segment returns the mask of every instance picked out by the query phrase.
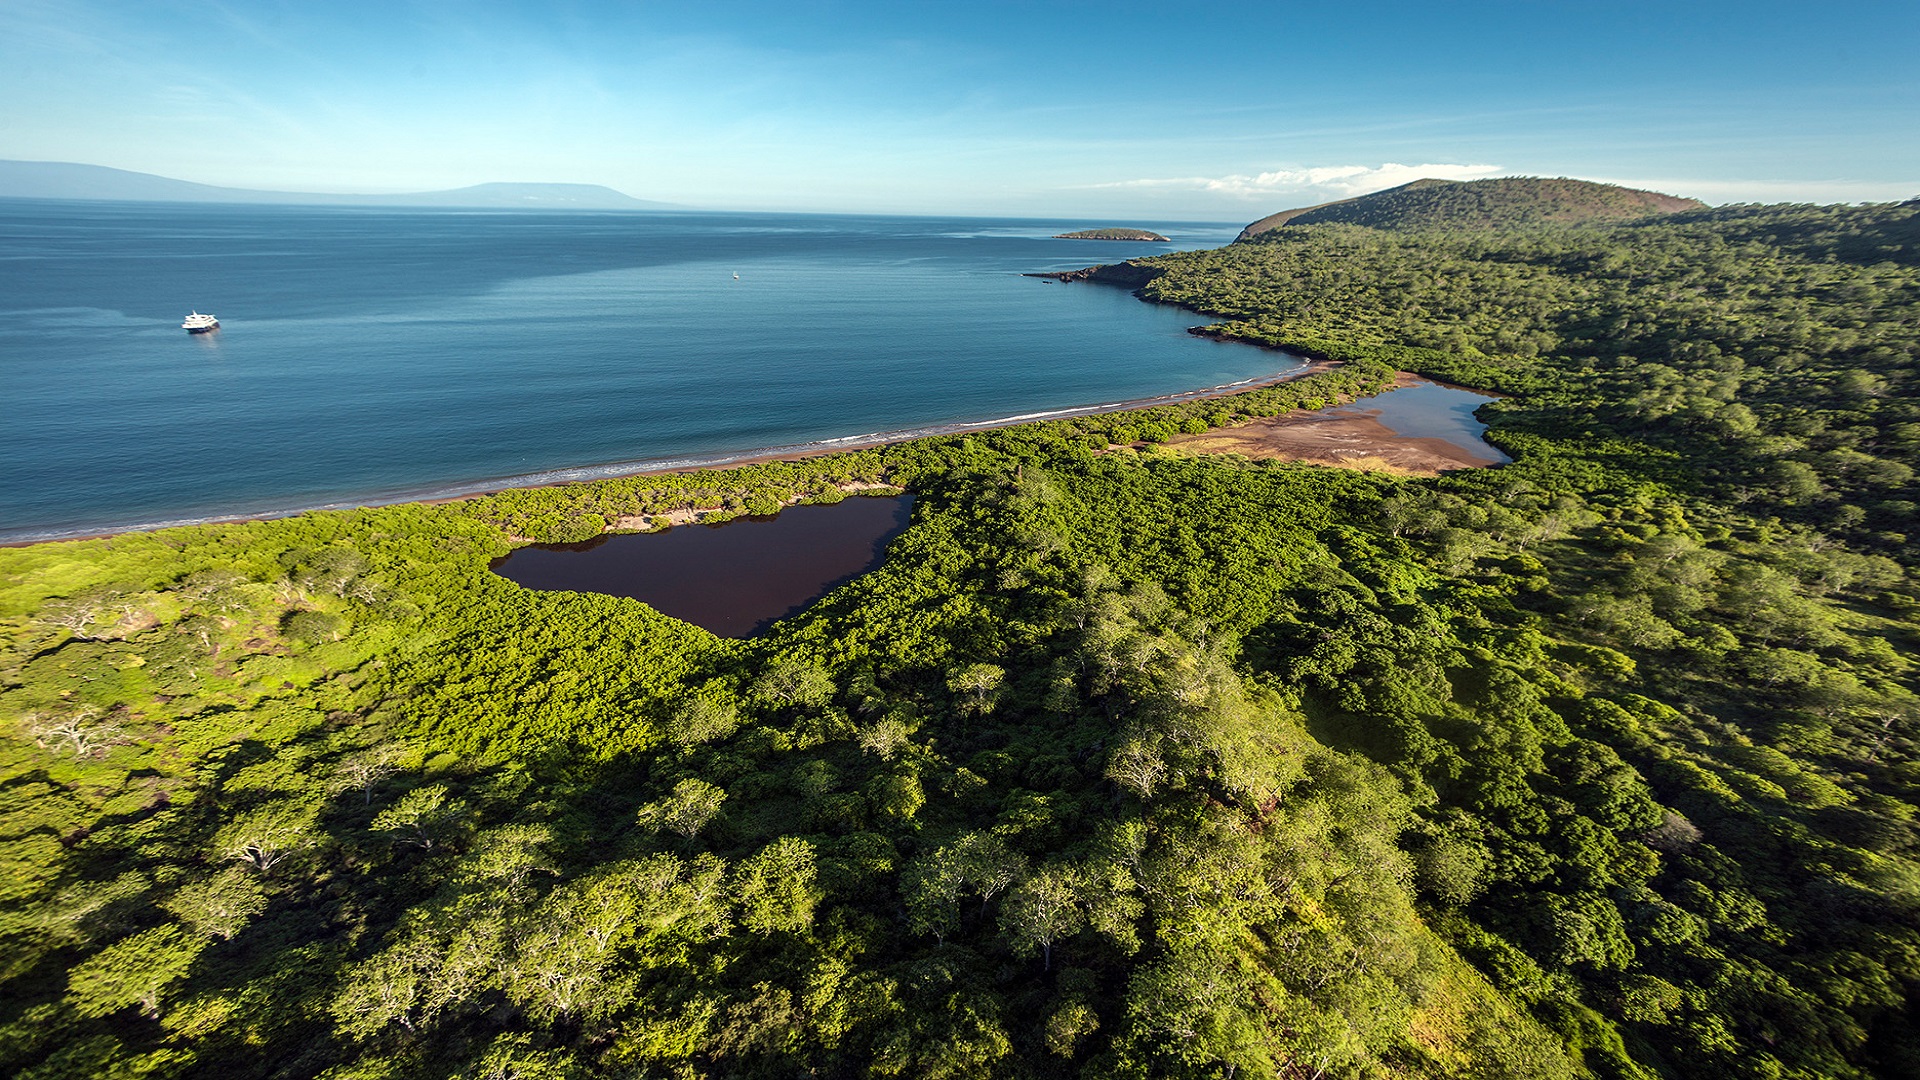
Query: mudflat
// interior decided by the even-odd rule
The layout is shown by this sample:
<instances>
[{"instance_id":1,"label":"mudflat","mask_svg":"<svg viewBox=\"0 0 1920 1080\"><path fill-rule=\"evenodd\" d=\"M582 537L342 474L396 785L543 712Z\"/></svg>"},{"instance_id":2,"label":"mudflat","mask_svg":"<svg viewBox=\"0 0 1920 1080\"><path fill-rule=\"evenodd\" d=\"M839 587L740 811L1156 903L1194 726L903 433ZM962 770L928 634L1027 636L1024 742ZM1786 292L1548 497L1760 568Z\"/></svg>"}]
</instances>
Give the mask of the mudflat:
<instances>
[{"instance_id":1,"label":"mudflat","mask_svg":"<svg viewBox=\"0 0 1920 1080\"><path fill-rule=\"evenodd\" d=\"M1299 412L1253 421L1236 427L1174 437L1165 445L1180 452L1199 454L1238 454L1254 459L1273 459L1305 462L1410 475L1432 475L1456 469L1482 467L1499 463L1505 459L1485 443L1475 446L1439 437L1402 435L1381 421L1382 410L1365 401L1312 412ZM1396 385L1403 389L1426 382L1403 372Z\"/></svg>"}]
</instances>

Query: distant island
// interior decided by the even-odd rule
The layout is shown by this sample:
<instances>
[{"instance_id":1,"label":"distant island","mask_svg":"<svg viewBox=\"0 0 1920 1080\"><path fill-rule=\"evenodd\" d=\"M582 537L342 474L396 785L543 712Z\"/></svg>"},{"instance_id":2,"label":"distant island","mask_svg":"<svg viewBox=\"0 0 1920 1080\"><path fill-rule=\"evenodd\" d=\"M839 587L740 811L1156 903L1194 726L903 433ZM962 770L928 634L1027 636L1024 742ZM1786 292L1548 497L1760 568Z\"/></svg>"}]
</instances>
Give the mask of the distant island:
<instances>
[{"instance_id":1,"label":"distant island","mask_svg":"<svg viewBox=\"0 0 1920 1080\"><path fill-rule=\"evenodd\" d=\"M148 202L470 208L479 209L639 210L679 209L674 204L637 199L601 185L561 183L487 183L454 190L413 193L361 194L269 191L220 187L101 166L73 163L0 160L0 197Z\"/></svg>"},{"instance_id":2,"label":"distant island","mask_svg":"<svg viewBox=\"0 0 1920 1080\"><path fill-rule=\"evenodd\" d=\"M1130 228L1101 228L1056 234L1054 239L1172 242L1168 238L1150 231Z\"/></svg>"}]
</instances>

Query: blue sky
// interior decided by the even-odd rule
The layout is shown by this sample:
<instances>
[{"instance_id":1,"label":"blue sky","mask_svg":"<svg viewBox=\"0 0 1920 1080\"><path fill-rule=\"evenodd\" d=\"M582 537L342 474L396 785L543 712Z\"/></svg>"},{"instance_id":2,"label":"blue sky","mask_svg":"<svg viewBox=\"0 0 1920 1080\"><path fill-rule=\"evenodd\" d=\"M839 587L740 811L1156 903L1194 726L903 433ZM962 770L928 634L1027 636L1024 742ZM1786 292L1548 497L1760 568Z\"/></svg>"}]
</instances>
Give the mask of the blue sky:
<instances>
[{"instance_id":1,"label":"blue sky","mask_svg":"<svg viewBox=\"0 0 1920 1080\"><path fill-rule=\"evenodd\" d=\"M203 3L0 0L0 158L87 162L221 185L312 191L422 191L496 180L598 182L637 196L716 208L1245 220L1278 209L1384 187L1420 176L1565 175L1647 186L1715 201L1874 201L1920 195L1920 3L1615 3L1211 4L1183 12L1166 2L728 4L554 3Z\"/></svg>"}]
</instances>

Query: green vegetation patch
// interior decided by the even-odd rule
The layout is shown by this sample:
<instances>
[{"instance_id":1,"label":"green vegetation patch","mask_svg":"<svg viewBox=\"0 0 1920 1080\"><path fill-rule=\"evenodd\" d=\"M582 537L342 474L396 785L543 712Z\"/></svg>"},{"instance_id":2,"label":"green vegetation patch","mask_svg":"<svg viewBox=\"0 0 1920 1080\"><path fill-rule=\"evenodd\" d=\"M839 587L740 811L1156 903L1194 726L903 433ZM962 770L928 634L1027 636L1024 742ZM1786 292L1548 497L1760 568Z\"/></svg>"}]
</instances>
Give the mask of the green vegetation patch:
<instances>
[{"instance_id":1,"label":"green vegetation patch","mask_svg":"<svg viewBox=\"0 0 1920 1080\"><path fill-rule=\"evenodd\" d=\"M1314 224L1257 243L1157 259L1148 295L1213 313L1222 333L1342 362L1328 373L1228 398L948 437L825 458L0 550L0 985L0 1068L23 1077L889 1076L1696 1077L1905 1075L1919 1057L1910 997L1920 978L1914 591L1914 207L1699 211L1642 225L1470 238ZM881 566L753 641L726 641L622 598L522 590L487 569L513 546L900 488L915 492L914 517ZM1156 452L1158 438L1377 392L1399 368L1508 394L1482 412L1514 464L1427 480Z\"/></svg>"},{"instance_id":2,"label":"green vegetation patch","mask_svg":"<svg viewBox=\"0 0 1920 1080\"><path fill-rule=\"evenodd\" d=\"M1345 224L1392 230L1451 230L1486 231L1553 225L1589 224L1705 209L1706 204L1694 199L1568 178L1507 177L1468 181L1424 179L1368 195L1276 213L1249 224L1239 238L1246 240L1285 226Z\"/></svg>"},{"instance_id":3,"label":"green vegetation patch","mask_svg":"<svg viewBox=\"0 0 1920 1080\"><path fill-rule=\"evenodd\" d=\"M1168 238L1152 231L1131 228L1100 228L1057 234L1054 239L1114 240L1170 242Z\"/></svg>"}]
</instances>

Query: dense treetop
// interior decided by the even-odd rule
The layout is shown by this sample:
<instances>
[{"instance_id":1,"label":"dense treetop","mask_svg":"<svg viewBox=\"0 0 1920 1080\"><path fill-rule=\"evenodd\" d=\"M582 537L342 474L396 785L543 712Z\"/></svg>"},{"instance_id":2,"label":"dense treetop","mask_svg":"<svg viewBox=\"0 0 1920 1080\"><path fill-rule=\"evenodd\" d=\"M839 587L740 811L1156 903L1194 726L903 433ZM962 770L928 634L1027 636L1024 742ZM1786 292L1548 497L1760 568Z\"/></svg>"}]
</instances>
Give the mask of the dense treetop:
<instances>
[{"instance_id":1,"label":"dense treetop","mask_svg":"<svg viewBox=\"0 0 1920 1080\"><path fill-rule=\"evenodd\" d=\"M1328 373L1230 398L976 433L805 461L0 550L1 1068L20 1076L1863 1077L1920 1071L1920 705L1914 668L1920 279L1911 206L1721 208L1632 224L1475 233L1306 225L1222 249L1136 262L1146 296L1211 312L1218 332L1343 361ZM914 519L880 568L754 640L725 641L626 599L522 590L487 568L518 542L590 538L620 519L766 512L883 482L915 491ZM1167 436L1379 391L1398 367L1509 395L1483 412L1513 464L1426 480L1165 451Z\"/></svg>"}]
</instances>

